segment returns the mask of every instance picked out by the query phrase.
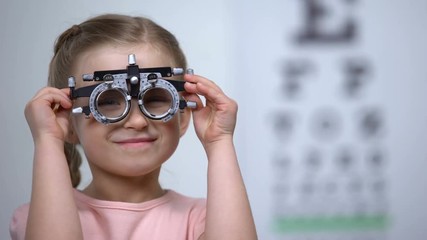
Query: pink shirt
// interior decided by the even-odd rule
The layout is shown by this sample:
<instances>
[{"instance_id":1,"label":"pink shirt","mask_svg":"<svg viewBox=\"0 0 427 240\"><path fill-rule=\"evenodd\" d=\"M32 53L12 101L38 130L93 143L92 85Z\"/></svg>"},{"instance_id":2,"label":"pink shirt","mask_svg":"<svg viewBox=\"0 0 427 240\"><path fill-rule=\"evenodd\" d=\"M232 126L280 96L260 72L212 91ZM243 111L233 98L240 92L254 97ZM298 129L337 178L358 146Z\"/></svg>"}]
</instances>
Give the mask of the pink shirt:
<instances>
[{"instance_id":1,"label":"pink shirt","mask_svg":"<svg viewBox=\"0 0 427 240\"><path fill-rule=\"evenodd\" d=\"M197 240L204 231L205 225L206 204L204 199L197 199L184 196L174 191L169 190L162 197L149 201L141 203L132 203L105 201L91 198L76 190L75 195L81 222L84 238L92 240L103 239L119 239L128 240L132 239L175 240L183 239L190 240ZM10 226L10 232L13 240L19 240L24 239L27 218L30 205L26 204L15 210Z\"/></svg>"}]
</instances>

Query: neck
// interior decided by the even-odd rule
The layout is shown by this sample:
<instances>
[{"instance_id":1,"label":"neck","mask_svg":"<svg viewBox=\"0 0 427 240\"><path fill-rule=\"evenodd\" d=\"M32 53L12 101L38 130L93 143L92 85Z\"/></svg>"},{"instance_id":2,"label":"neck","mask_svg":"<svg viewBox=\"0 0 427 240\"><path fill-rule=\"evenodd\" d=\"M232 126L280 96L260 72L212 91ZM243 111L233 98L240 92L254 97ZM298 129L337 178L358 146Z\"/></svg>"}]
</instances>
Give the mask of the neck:
<instances>
[{"instance_id":1,"label":"neck","mask_svg":"<svg viewBox=\"0 0 427 240\"><path fill-rule=\"evenodd\" d=\"M130 177L114 176L102 177L98 175L94 175L91 183L82 191L87 195L94 198L102 200L126 202L138 203L148 201L162 196L166 192L161 187L158 180L160 169L143 176L135 177Z\"/></svg>"}]
</instances>

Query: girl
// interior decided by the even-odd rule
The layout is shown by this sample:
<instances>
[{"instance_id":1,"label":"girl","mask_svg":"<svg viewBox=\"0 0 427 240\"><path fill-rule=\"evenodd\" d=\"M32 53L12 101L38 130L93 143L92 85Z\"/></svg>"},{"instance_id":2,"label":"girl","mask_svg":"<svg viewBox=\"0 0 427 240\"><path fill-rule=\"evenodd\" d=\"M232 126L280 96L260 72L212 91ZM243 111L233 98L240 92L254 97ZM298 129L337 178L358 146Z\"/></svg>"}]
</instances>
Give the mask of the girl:
<instances>
[{"instance_id":1,"label":"girl","mask_svg":"<svg viewBox=\"0 0 427 240\"><path fill-rule=\"evenodd\" d=\"M128 76L137 65L142 69L176 66L186 69L186 61L177 41L171 33L146 18L109 14L92 18L67 30L58 38L50 65L48 86L40 90L25 108L25 115L33 137L35 148L31 202L15 211L10 227L12 239L206 239L257 239L256 230L233 144L233 134L236 121L237 105L212 81L197 75L184 74L182 85L185 92L179 95L197 107L187 108L170 115L164 122L144 112L153 101L153 108L157 110L164 99L156 92L141 100L132 93L127 110L119 118L111 117L104 123L102 115L124 105L108 98L102 100L99 96L96 101L79 92L90 89L89 93L97 91L99 82L90 80L96 72L109 70L112 74L127 72ZM190 198L173 191L163 189L158 182L161 165L173 154L188 126L192 114L196 133L206 152L208 160L208 192L206 200ZM75 145L81 145L89 164L94 179L82 192L75 189L81 179L78 170L81 160ZM121 88L140 91L128 81ZM96 106L99 112L92 109L88 112L87 105ZM109 90L112 85L107 85L106 96L111 97ZM67 81L69 76L75 76L75 82ZM206 100L204 105L198 95L204 96Z\"/></svg>"}]
</instances>

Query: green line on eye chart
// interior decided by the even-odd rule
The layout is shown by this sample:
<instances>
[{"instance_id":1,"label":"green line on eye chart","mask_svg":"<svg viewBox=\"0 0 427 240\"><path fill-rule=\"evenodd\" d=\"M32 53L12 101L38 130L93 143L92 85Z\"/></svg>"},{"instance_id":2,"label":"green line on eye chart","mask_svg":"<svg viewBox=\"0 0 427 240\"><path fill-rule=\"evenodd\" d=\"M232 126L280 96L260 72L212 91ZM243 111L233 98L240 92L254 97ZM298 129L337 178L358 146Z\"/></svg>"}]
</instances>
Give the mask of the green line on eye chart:
<instances>
[{"instance_id":1,"label":"green line on eye chart","mask_svg":"<svg viewBox=\"0 0 427 240\"><path fill-rule=\"evenodd\" d=\"M279 217L274 220L273 225L274 231L280 233L297 233L320 232L331 232L354 231L381 230L385 230L389 224L389 220L387 216L383 214L379 214L377 215L370 215L348 216L315 217Z\"/></svg>"}]
</instances>

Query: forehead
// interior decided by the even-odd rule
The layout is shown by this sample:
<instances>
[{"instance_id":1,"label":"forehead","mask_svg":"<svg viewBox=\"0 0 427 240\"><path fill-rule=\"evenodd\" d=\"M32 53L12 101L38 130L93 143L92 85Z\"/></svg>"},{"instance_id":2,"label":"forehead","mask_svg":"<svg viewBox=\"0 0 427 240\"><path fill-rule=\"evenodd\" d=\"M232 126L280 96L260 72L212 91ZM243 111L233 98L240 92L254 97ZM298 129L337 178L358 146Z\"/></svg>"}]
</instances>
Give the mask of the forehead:
<instances>
[{"instance_id":1,"label":"forehead","mask_svg":"<svg viewBox=\"0 0 427 240\"><path fill-rule=\"evenodd\" d=\"M140 68L157 67L175 67L172 57L157 48L150 45L136 46L118 46L107 45L92 49L81 54L76 60L73 70L73 74L76 79L76 86L82 86L95 84L92 82L83 82L81 76L84 74L91 74L95 71L110 70L126 69L128 62L128 54L135 54L136 58L136 63Z\"/></svg>"}]
</instances>

